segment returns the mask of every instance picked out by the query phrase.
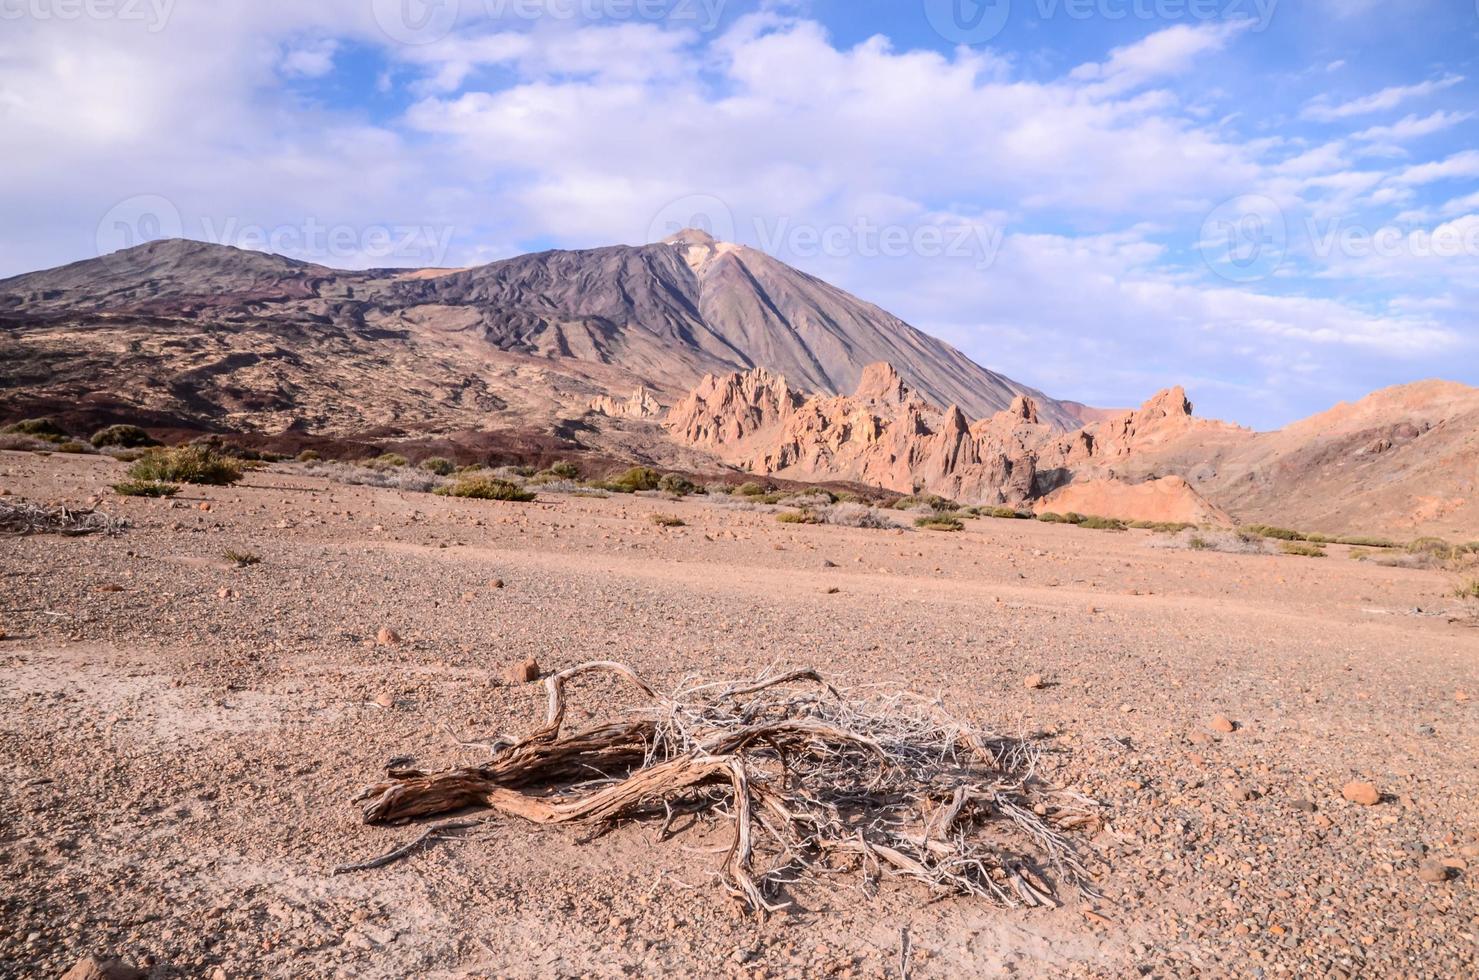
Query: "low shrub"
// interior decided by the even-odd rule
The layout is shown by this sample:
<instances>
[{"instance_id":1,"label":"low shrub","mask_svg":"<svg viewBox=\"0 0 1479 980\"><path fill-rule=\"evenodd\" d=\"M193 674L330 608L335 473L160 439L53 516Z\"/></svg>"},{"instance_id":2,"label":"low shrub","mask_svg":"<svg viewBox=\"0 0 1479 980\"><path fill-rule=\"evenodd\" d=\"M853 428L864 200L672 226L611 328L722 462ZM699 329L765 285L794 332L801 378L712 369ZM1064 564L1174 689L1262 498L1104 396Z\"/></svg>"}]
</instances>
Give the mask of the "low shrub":
<instances>
[{"instance_id":1,"label":"low shrub","mask_svg":"<svg viewBox=\"0 0 1479 980\"><path fill-rule=\"evenodd\" d=\"M676 528L686 526L686 522L676 515L662 514L652 514L650 517L651 522L659 527L668 528Z\"/></svg>"},{"instance_id":2,"label":"low shrub","mask_svg":"<svg viewBox=\"0 0 1479 980\"><path fill-rule=\"evenodd\" d=\"M8 425L0 429L0 433L27 436L52 442L61 442L69 439L70 435L51 419L44 418L22 420Z\"/></svg>"},{"instance_id":3,"label":"low shrub","mask_svg":"<svg viewBox=\"0 0 1479 980\"><path fill-rule=\"evenodd\" d=\"M438 488L434 492L440 495L453 497L484 500L522 502L528 502L536 499L536 494L525 490L517 484L503 479L468 475L460 478L453 484Z\"/></svg>"},{"instance_id":4,"label":"low shrub","mask_svg":"<svg viewBox=\"0 0 1479 980\"><path fill-rule=\"evenodd\" d=\"M1293 541L1282 541L1280 548L1281 552L1286 555L1319 558L1326 557L1326 553L1321 546Z\"/></svg>"},{"instance_id":5,"label":"low shrub","mask_svg":"<svg viewBox=\"0 0 1479 980\"><path fill-rule=\"evenodd\" d=\"M226 486L240 481L244 473L240 462L221 455L213 449L198 444L176 448L151 451L132 464L128 472L129 479L136 481Z\"/></svg>"},{"instance_id":6,"label":"low shrub","mask_svg":"<svg viewBox=\"0 0 1479 980\"><path fill-rule=\"evenodd\" d=\"M121 448L137 448L158 446L159 442L151 437L143 428L133 425L119 424L100 429L91 436L90 443L97 448L114 447Z\"/></svg>"},{"instance_id":7,"label":"low shrub","mask_svg":"<svg viewBox=\"0 0 1479 980\"><path fill-rule=\"evenodd\" d=\"M1146 546L1157 549L1184 549L1198 551L1211 551L1233 554L1267 554L1269 545L1261 536L1239 531L1186 529L1173 534L1159 535L1146 541Z\"/></svg>"},{"instance_id":8,"label":"low shrub","mask_svg":"<svg viewBox=\"0 0 1479 980\"><path fill-rule=\"evenodd\" d=\"M670 473L663 476L659 482L658 489L666 493L682 496L686 496L696 493L699 488L691 481L679 474Z\"/></svg>"},{"instance_id":9,"label":"low shrub","mask_svg":"<svg viewBox=\"0 0 1479 980\"><path fill-rule=\"evenodd\" d=\"M303 463L316 462L320 461L322 457L318 451L311 449L305 449L296 456L296 460Z\"/></svg>"},{"instance_id":10,"label":"low shrub","mask_svg":"<svg viewBox=\"0 0 1479 980\"><path fill-rule=\"evenodd\" d=\"M766 488L760 484L755 482L744 482L733 491L736 495L747 497L757 497L765 495L767 492Z\"/></svg>"},{"instance_id":11,"label":"low shrub","mask_svg":"<svg viewBox=\"0 0 1479 980\"><path fill-rule=\"evenodd\" d=\"M1173 534L1196 528L1197 525L1184 522L1158 522L1141 520L1128 523L1128 527L1134 529L1152 530L1156 532Z\"/></svg>"},{"instance_id":12,"label":"low shrub","mask_svg":"<svg viewBox=\"0 0 1479 980\"><path fill-rule=\"evenodd\" d=\"M1087 516L1078 522L1080 527L1096 530L1123 531L1127 530L1127 525L1121 520L1096 516Z\"/></svg>"},{"instance_id":13,"label":"low shrub","mask_svg":"<svg viewBox=\"0 0 1479 980\"><path fill-rule=\"evenodd\" d=\"M960 531L964 530L964 523L953 514L938 514L934 516L920 517L915 520L915 526L927 530L947 532Z\"/></svg>"},{"instance_id":14,"label":"low shrub","mask_svg":"<svg viewBox=\"0 0 1479 980\"><path fill-rule=\"evenodd\" d=\"M779 523L813 525L825 523L823 519L816 514L806 511L789 511L776 514L776 519Z\"/></svg>"},{"instance_id":15,"label":"low shrub","mask_svg":"<svg viewBox=\"0 0 1479 980\"><path fill-rule=\"evenodd\" d=\"M249 552L240 552L230 549L223 552L223 558L239 567L247 567L260 564L262 560L260 556Z\"/></svg>"},{"instance_id":16,"label":"low shrub","mask_svg":"<svg viewBox=\"0 0 1479 980\"><path fill-rule=\"evenodd\" d=\"M1460 598L1479 600L1479 577L1465 581L1455 591L1455 595Z\"/></svg>"},{"instance_id":17,"label":"low shrub","mask_svg":"<svg viewBox=\"0 0 1479 980\"><path fill-rule=\"evenodd\" d=\"M365 465L374 468L393 468L408 467L409 459L400 453L388 452L368 460Z\"/></svg>"},{"instance_id":18,"label":"low shrub","mask_svg":"<svg viewBox=\"0 0 1479 980\"><path fill-rule=\"evenodd\" d=\"M886 530L898 528L897 524L870 507L860 503L850 502L840 502L818 511L818 516L827 524L861 529Z\"/></svg>"},{"instance_id":19,"label":"low shrub","mask_svg":"<svg viewBox=\"0 0 1479 980\"><path fill-rule=\"evenodd\" d=\"M1359 536L1337 537L1334 543L1345 545L1367 548L1390 549L1399 547L1398 543L1382 538Z\"/></svg>"},{"instance_id":20,"label":"low shrub","mask_svg":"<svg viewBox=\"0 0 1479 980\"><path fill-rule=\"evenodd\" d=\"M112 485L113 490L121 496L134 497L161 498L174 497L181 491L181 487L175 484L155 481L132 480Z\"/></svg>"},{"instance_id":21,"label":"low shrub","mask_svg":"<svg viewBox=\"0 0 1479 980\"><path fill-rule=\"evenodd\" d=\"M1061 515L1053 512L1045 512L1037 515L1036 520L1047 523L1064 524L1071 523L1065 515Z\"/></svg>"},{"instance_id":22,"label":"low shrub","mask_svg":"<svg viewBox=\"0 0 1479 980\"><path fill-rule=\"evenodd\" d=\"M549 468L549 472L554 476L561 479L574 480L580 478L580 471L578 466L572 462L568 461L558 461Z\"/></svg>"},{"instance_id":23,"label":"low shrub","mask_svg":"<svg viewBox=\"0 0 1479 980\"><path fill-rule=\"evenodd\" d=\"M1296 542L1305 540L1306 536L1300 532L1284 528L1267 525L1247 525L1243 529L1251 533L1267 538L1279 540Z\"/></svg>"},{"instance_id":24,"label":"low shrub","mask_svg":"<svg viewBox=\"0 0 1479 980\"><path fill-rule=\"evenodd\" d=\"M1423 537L1410 542L1406 549L1410 554L1427 556L1442 561L1451 560L1459 554L1459 550L1442 538L1434 537Z\"/></svg>"},{"instance_id":25,"label":"low shrub","mask_svg":"<svg viewBox=\"0 0 1479 980\"><path fill-rule=\"evenodd\" d=\"M1018 519L1031 519L1033 515L1029 512L1019 511L1013 508L1004 506L998 506L990 508L982 508L981 513L996 519L1005 519L1009 520Z\"/></svg>"},{"instance_id":26,"label":"low shrub","mask_svg":"<svg viewBox=\"0 0 1479 980\"><path fill-rule=\"evenodd\" d=\"M55 452L69 454L82 454L92 451L90 445L73 440L69 440L55 445Z\"/></svg>"},{"instance_id":27,"label":"low shrub","mask_svg":"<svg viewBox=\"0 0 1479 980\"><path fill-rule=\"evenodd\" d=\"M954 501L939 495L929 494L917 494L900 498L892 504L893 509L902 510L927 509L938 513L955 512L960 509L960 505Z\"/></svg>"},{"instance_id":28,"label":"low shrub","mask_svg":"<svg viewBox=\"0 0 1479 980\"><path fill-rule=\"evenodd\" d=\"M608 481L600 486L612 492L631 494L641 492L658 490L662 477L654 470L644 467L633 467Z\"/></svg>"},{"instance_id":29,"label":"low shrub","mask_svg":"<svg viewBox=\"0 0 1479 980\"><path fill-rule=\"evenodd\" d=\"M419 464L421 469L439 476L450 476L456 468L452 461L442 457L431 457L424 460Z\"/></svg>"}]
</instances>

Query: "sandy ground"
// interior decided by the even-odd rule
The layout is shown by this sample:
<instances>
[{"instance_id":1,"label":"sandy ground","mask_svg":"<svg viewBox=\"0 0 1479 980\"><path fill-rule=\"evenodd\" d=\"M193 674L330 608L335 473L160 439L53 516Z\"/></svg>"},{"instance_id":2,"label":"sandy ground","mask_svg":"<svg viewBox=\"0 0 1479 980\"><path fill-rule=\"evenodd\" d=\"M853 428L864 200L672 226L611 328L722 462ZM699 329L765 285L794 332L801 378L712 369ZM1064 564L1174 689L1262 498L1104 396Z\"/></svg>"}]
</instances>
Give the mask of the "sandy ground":
<instances>
[{"instance_id":1,"label":"sandy ground","mask_svg":"<svg viewBox=\"0 0 1479 980\"><path fill-rule=\"evenodd\" d=\"M1462 976L1479 959L1479 630L1448 576L1347 560L1155 550L1147 532L1112 533L1018 521L974 521L960 534L778 525L772 516L693 500L545 498L529 505L488 503L325 483L277 466L232 489L191 489L178 502L106 498L106 509L136 522L122 537L0 539L0 966L0 976L56 977L86 953L116 953L160 976L420 977L625 975L898 976L907 941L911 976ZM664 686L694 671L739 678L773 665L814 665L851 683L882 682L934 694L981 724L1053 734L1044 778L1103 800L1109 821L1093 840L1103 901L1068 898L1057 911L1005 910L892 882L867 895L852 876L792 889L796 912L760 924L739 912L712 877L725 827L696 827L660 844L651 825L627 825L585 844L578 834L502 821L371 874L330 876L333 866L386 851L417 831L363 826L350 797L397 755L429 768L474 760L441 726L467 737L525 730L539 716L542 688L501 684L503 666L532 655L549 670L596 658L624 660ZM0 453L0 489L34 500L88 501L119 476L120 465L103 459ZM1369 808L1342 800L1341 787L1355 778L1376 783L1384 799ZM227 548L260 554L262 563L241 569L222 558ZM1424 859L1451 863L1444 883L1419 876ZM679 514L687 528L656 528L652 512ZM1207 730L1219 712L1240 724L1231 735ZM398 646L374 645L382 626L403 636Z\"/></svg>"}]
</instances>

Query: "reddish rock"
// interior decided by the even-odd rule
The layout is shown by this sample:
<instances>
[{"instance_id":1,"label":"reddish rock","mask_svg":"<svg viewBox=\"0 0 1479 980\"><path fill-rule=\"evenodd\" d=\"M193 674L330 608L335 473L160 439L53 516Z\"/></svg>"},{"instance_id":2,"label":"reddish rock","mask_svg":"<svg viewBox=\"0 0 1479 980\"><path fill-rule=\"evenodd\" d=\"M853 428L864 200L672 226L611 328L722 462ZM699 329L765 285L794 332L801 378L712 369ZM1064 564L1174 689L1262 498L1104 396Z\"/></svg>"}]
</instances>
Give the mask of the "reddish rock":
<instances>
[{"instance_id":1,"label":"reddish rock","mask_svg":"<svg viewBox=\"0 0 1479 980\"><path fill-rule=\"evenodd\" d=\"M530 683L539 679L542 673L536 659L530 658L521 662L509 665L505 670L504 677L507 682L514 685Z\"/></svg>"},{"instance_id":2,"label":"reddish rock","mask_svg":"<svg viewBox=\"0 0 1479 980\"><path fill-rule=\"evenodd\" d=\"M1379 803L1381 799L1381 793L1373 783L1353 781L1346 784L1342 790L1342 797L1350 802L1365 806L1373 806Z\"/></svg>"},{"instance_id":3,"label":"reddish rock","mask_svg":"<svg viewBox=\"0 0 1479 980\"><path fill-rule=\"evenodd\" d=\"M1208 726L1212 731L1224 734L1232 733L1236 731L1237 727L1235 723L1224 715L1218 714L1212 718Z\"/></svg>"},{"instance_id":4,"label":"reddish rock","mask_svg":"<svg viewBox=\"0 0 1479 980\"><path fill-rule=\"evenodd\" d=\"M115 958L102 959L89 955L81 960L62 976L62 980L141 980L146 975L141 971Z\"/></svg>"},{"instance_id":5,"label":"reddish rock","mask_svg":"<svg viewBox=\"0 0 1479 980\"><path fill-rule=\"evenodd\" d=\"M1030 690L1037 690L1042 688L1044 684L1044 678L1039 674L1031 674L1026 677L1023 682L1025 687Z\"/></svg>"},{"instance_id":6,"label":"reddish rock","mask_svg":"<svg viewBox=\"0 0 1479 980\"><path fill-rule=\"evenodd\" d=\"M380 646L392 646L399 645L402 641L400 634L394 629L387 627L383 627L377 632L376 643Z\"/></svg>"}]
</instances>

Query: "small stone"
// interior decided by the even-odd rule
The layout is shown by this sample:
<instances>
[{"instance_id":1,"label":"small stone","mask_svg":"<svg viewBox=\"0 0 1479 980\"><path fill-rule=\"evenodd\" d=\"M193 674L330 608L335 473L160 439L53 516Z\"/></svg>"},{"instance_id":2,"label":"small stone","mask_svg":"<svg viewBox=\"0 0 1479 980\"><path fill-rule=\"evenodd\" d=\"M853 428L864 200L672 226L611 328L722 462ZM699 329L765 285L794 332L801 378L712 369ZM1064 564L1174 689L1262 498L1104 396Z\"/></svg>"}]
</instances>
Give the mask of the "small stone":
<instances>
[{"instance_id":1,"label":"small stone","mask_svg":"<svg viewBox=\"0 0 1479 980\"><path fill-rule=\"evenodd\" d=\"M380 646L392 646L399 645L402 641L400 634L394 629L387 627L381 627L377 633L376 638L376 643Z\"/></svg>"},{"instance_id":2,"label":"small stone","mask_svg":"<svg viewBox=\"0 0 1479 980\"><path fill-rule=\"evenodd\" d=\"M61 980L142 980L145 973L115 958L102 959L88 955L81 960L63 976Z\"/></svg>"},{"instance_id":3,"label":"small stone","mask_svg":"<svg viewBox=\"0 0 1479 980\"><path fill-rule=\"evenodd\" d=\"M1031 690L1038 690L1042 688L1044 683L1043 677L1039 674L1032 674L1025 677L1023 683L1025 688Z\"/></svg>"},{"instance_id":4,"label":"small stone","mask_svg":"<svg viewBox=\"0 0 1479 980\"><path fill-rule=\"evenodd\" d=\"M199 506L199 510L206 512L210 511L213 508L209 502L202 502Z\"/></svg>"},{"instance_id":5,"label":"small stone","mask_svg":"<svg viewBox=\"0 0 1479 980\"><path fill-rule=\"evenodd\" d=\"M1303 799L1297 799L1292 802L1291 806L1296 810L1306 813L1314 813L1317 809L1316 804L1311 801Z\"/></svg>"},{"instance_id":6,"label":"small stone","mask_svg":"<svg viewBox=\"0 0 1479 980\"><path fill-rule=\"evenodd\" d=\"M234 597L234 592L230 588L222 587L216 593L218 598L223 599L228 599Z\"/></svg>"},{"instance_id":7,"label":"small stone","mask_svg":"<svg viewBox=\"0 0 1479 980\"><path fill-rule=\"evenodd\" d=\"M840 588L833 586L835 587L830 587L825 590L827 595L835 595L841 592Z\"/></svg>"},{"instance_id":8,"label":"small stone","mask_svg":"<svg viewBox=\"0 0 1479 980\"><path fill-rule=\"evenodd\" d=\"M1188 734L1187 738L1190 743L1194 745L1206 745L1213 741L1210 735L1205 732L1198 730L1194 730Z\"/></svg>"},{"instance_id":9,"label":"small stone","mask_svg":"<svg viewBox=\"0 0 1479 980\"><path fill-rule=\"evenodd\" d=\"M1418 876L1420 880L1430 883L1442 883L1448 881L1452 871L1440 861L1432 860L1424 860L1418 866Z\"/></svg>"},{"instance_id":10,"label":"small stone","mask_svg":"<svg viewBox=\"0 0 1479 980\"><path fill-rule=\"evenodd\" d=\"M1212 731L1224 734L1233 733L1237 727L1235 723L1224 715L1218 714L1212 718L1208 726Z\"/></svg>"},{"instance_id":11,"label":"small stone","mask_svg":"<svg viewBox=\"0 0 1479 980\"><path fill-rule=\"evenodd\" d=\"M394 697L387 692L379 694L374 700L374 703L382 708L389 709L394 707L395 703Z\"/></svg>"},{"instance_id":12,"label":"small stone","mask_svg":"<svg viewBox=\"0 0 1479 980\"><path fill-rule=\"evenodd\" d=\"M1424 724L1416 726L1415 733L1420 737L1432 737L1436 735L1436 730L1434 726Z\"/></svg>"},{"instance_id":13,"label":"small stone","mask_svg":"<svg viewBox=\"0 0 1479 980\"><path fill-rule=\"evenodd\" d=\"M492 580L489 584L491 589L497 590L501 590L505 588L505 582L501 578Z\"/></svg>"},{"instance_id":14,"label":"small stone","mask_svg":"<svg viewBox=\"0 0 1479 980\"><path fill-rule=\"evenodd\" d=\"M1354 781L1346 784L1342 789L1343 798L1350 802L1365 806L1375 806L1381 801L1381 793L1373 783Z\"/></svg>"},{"instance_id":15,"label":"small stone","mask_svg":"<svg viewBox=\"0 0 1479 980\"><path fill-rule=\"evenodd\" d=\"M829 560L823 560L821 568L836 568L839 566L837 564Z\"/></svg>"},{"instance_id":16,"label":"small stone","mask_svg":"<svg viewBox=\"0 0 1479 980\"><path fill-rule=\"evenodd\" d=\"M530 683L539 679L541 672L536 659L528 658L519 663L510 665L505 669L504 676L506 681L511 684L523 684Z\"/></svg>"}]
</instances>

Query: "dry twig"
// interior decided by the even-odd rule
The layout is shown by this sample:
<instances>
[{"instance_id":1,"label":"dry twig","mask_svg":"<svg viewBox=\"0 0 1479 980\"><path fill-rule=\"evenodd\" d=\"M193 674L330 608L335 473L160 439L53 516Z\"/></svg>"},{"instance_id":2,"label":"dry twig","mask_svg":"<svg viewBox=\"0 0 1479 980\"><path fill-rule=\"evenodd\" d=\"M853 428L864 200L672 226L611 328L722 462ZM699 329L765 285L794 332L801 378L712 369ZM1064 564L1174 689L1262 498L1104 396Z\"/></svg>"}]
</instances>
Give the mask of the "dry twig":
<instances>
[{"instance_id":1,"label":"dry twig","mask_svg":"<svg viewBox=\"0 0 1479 980\"><path fill-rule=\"evenodd\" d=\"M64 506L48 507L22 500L0 499L0 533L20 535L47 534L58 534L66 536L78 536L101 533L111 536L120 533L128 522L91 509L75 509Z\"/></svg>"},{"instance_id":2,"label":"dry twig","mask_svg":"<svg viewBox=\"0 0 1479 980\"><path fill-rule=\"evenodd\" d=\"M780 885L808 873L831 873L834 856L853 863L871 882L887 875L914 879L939 892L979 896L1006 906L1055 906L1050 876L1090 896L1089 874L1067 831L1096 824L1095 804L1083 797L1047 791L1034 777L1037 750L1031 742L978 730L949 715L939 703L904 694L851 696L809 669L759 678L747 683L691 683L661 695L624 664L600 662L581 665L548 677L546 722L521 739L499 738L487 743L492 759L480 766L433 772L397 770L357 795L367 823L399 822L481 805L540 824L587 823L601 827L622 819L649 818L670 827L674 802L727 817L734 824L720 879L731 893L761 914L786 908L775 896ZM645 703L614 722L564 734L567 682L592 672L617 675L639 693Z\"/></svg>"}]
</instances>

